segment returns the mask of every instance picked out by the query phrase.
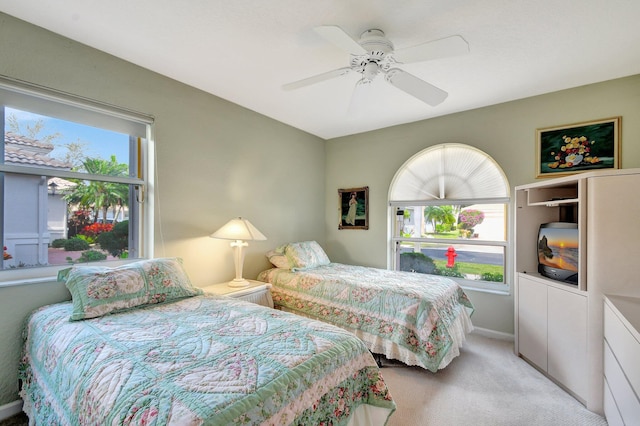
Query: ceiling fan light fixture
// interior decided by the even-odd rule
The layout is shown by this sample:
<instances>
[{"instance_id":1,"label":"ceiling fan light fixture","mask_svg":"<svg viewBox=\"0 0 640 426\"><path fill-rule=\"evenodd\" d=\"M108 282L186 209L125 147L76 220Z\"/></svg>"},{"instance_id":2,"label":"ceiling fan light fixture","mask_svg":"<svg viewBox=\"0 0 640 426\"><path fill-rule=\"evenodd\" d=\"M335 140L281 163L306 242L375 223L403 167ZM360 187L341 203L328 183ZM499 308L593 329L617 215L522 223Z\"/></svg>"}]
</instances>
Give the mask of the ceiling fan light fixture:
<instances>
[{"instance_id":1,"label":"ceiling fan light fixture","mask_svg":"<svg viewBox=\"0 0 640 426\"><path fill-rule=\"evenodd\" d=\"M371 81L376 77L379 72L379 65L375 62L371 61L366 64L363 69L363 77Z\"/></svg>"},{"instance_id":2,"label":"ceiling fan light fixture","mask_svg":"<svg viewBox=\"0 0 640 426\"><path fill-rule=\"evenodd\" d=\"M401 64L413 62L419 62L468 53L469 49L468 43L461 36L455 35L395 51L394 46L385 36L384 32L378 29L370 29L362 33L359 39L355 40L338 26L321 26L314 29L322 37L351 55L349 66L310 77L282 86L286 90L291 90L317 83L325 80L352 72L358 72L362 77L356 85L356 90L361 91L373 81L378 74L384 74L386 82L429 105L436 106L443 102L448 96L447 92L401 69L396 67Z\"/></svg>"}]
</instances>

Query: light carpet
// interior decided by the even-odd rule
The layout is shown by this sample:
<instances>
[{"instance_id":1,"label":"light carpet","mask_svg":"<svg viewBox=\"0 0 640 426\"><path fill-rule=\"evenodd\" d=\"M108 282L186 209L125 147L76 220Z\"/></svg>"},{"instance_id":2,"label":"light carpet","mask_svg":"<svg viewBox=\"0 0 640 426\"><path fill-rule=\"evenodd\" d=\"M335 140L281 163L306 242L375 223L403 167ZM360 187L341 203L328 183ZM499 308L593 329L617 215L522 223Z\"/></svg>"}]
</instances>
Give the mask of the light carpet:
<instances>
[{"instance_id":1,"label":"light carpet","mask_svg":"<svg viewBox=\"0 0 640 426\"><path fill-rule=\"evenodd\" d=\"M461 351L461 355L445 368L434 374L418 367L408 367L392 361L383 361L382 374L397 405L397 409L388 422L388 426L456 426L460 425L487 426L603 426L608 424L603 417L588 410L579 402L523 360L514 355L513 342L491 339L471 332Z\"/></svg>"}]
</instances>

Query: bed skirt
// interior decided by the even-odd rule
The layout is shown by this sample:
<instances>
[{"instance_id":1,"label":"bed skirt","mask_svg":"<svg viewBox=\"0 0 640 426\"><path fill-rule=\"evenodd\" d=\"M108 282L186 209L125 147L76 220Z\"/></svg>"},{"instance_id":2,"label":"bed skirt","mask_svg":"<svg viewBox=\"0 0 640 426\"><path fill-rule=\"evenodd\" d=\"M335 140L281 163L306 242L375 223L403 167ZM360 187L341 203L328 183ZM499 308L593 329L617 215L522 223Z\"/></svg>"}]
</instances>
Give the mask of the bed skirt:
<instances>
[{"instance_id":1,"label":"bed skirt","mask_svg":"<svg viewBox=\"0 0 640 426\"><path fill-rule=\"evenodd\" d=\"M388 359L392 359L400 361L409 366L419 366L428 370L426 366L421 363L414 353L402 347L391 341L383 339L378 336L358 330L341 327L357 336L361 340L363 341L372 353L384 355ZM462 308L460 313L448 328L449 333L452 341L452 345L442 359L438 368L439 370L444 368L456 357L460 355L460 350L466 339L465 335L474 329L470 316L466 308ZM287 309L286 307L278 306L277 309L317 320L317 318L303 314L297 311Z\"/></svg>"}]
</instances>

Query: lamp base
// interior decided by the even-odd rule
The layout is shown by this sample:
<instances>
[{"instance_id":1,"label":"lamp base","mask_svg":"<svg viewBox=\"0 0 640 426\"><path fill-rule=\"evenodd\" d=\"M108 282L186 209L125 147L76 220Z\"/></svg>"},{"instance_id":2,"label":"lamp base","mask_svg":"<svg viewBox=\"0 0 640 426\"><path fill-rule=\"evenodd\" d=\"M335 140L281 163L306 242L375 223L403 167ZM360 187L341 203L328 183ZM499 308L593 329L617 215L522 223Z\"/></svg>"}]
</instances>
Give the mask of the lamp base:
<instances>
[{"instance_id":1,"label":"lamp base","mask_svg":"<svg viewBox=\"0 0 640 426\"><path fill-rule=\"evenodd\" d=\"M246 287L250 285L250 284L246 279L240 278L241 279L236 278L229 282L228 283L227 285L230 287Z\"/></svg>"}]
</instances>

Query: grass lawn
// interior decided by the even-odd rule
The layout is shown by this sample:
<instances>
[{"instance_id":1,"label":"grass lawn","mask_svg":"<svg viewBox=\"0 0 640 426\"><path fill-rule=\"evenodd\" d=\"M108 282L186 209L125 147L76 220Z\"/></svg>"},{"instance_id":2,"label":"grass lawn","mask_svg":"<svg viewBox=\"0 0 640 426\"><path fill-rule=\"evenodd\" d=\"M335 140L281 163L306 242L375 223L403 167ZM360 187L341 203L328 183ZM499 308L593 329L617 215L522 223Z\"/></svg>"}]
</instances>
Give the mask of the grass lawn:
<instances>
[{"instance_id":1,"label":"grass lawn","mask_svg":"<svg viewBox=\"0 0 640 426\"><path fill-rule=\"evenodd\" d=\"M430 233L426 234L426 237L436 238L447 239L457 239L461 238L459 230L454 231L438 233Z\"/></svg>"},{"instance_id":2,"label":"grass lawn","mask_svg":"<svg viewBox=\"0 0 640 426\"><path fill-rule=\"evenodd\" d=\"M460 273L467 274L481 275L485 273L498 274L504 275L504 270L502 266L498 265L490 265L474 263L464 262L456 262L456 265L458 265L458 270ZM447 260L434 260L435 265L440 269L446 268Z\"/></svg>"}]
</instances>

